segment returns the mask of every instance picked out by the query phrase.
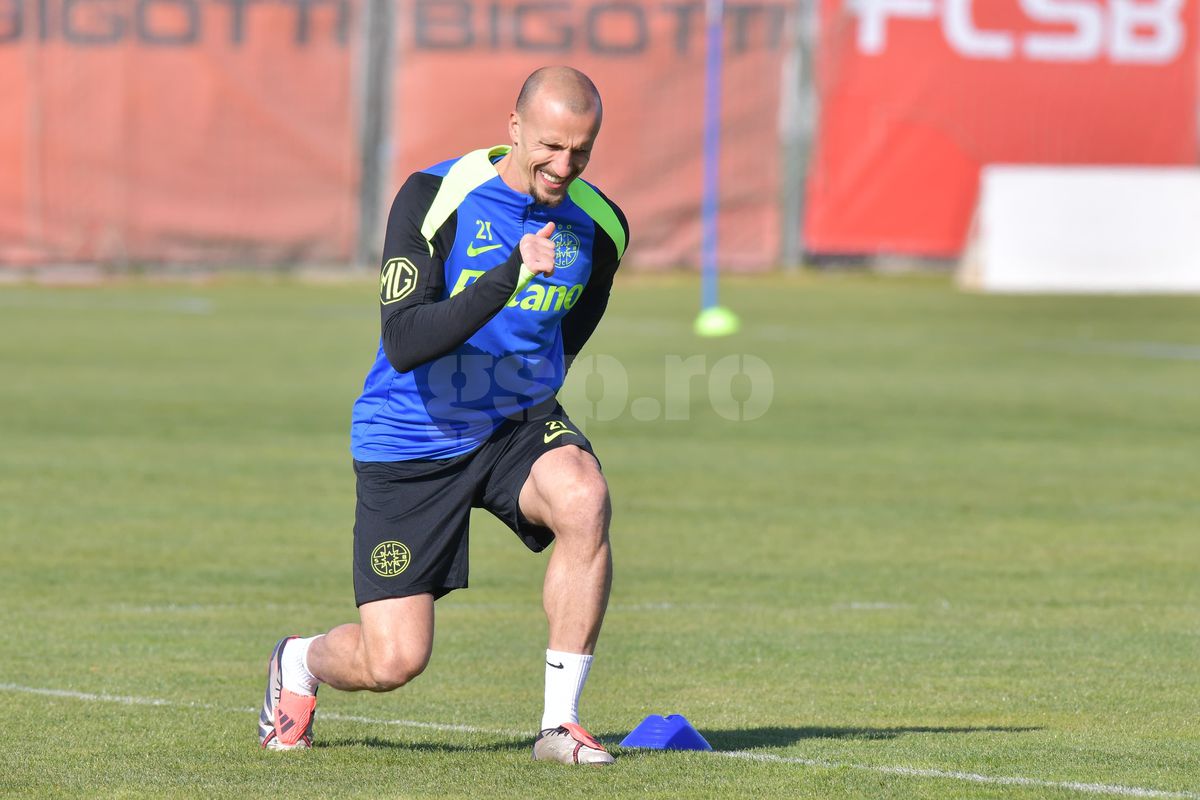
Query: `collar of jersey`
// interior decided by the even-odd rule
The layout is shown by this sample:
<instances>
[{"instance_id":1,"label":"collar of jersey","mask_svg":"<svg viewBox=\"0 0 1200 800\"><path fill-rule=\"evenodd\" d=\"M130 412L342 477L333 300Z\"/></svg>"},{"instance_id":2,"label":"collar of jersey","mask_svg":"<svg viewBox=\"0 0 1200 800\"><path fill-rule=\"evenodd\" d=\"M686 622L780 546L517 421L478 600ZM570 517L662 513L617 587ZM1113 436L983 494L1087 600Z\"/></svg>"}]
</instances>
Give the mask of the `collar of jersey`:
<instances>
[{"instance_id":1,"label":"collar of jersey","mask_svg":"<svg viewBox=\"0 0 1200 800\"><path fill-rule=\"evenodd\" d=\"M486 150L486 161L494 167L495 162L510 152L512 148L507 145L498 145ZM538 205L532 196L513 189L496 172L495 177L499 178L501 184L506 190L524 201L525 205ZM570 191L564 201L573 204L575 199ZM475 157L484 151L476 151L463 157L465 158ZM562 209L561 205L557 208Z\"/></svg>"},{"instance_id":2,"label":"collar of jersey","mask_svg":"<svg viewBox=\"0 0 1200 800\"><path fill-rule=\"evenodd\" d=\"M495 179L512 202L521 201L524 206L538 205L530 195L514 190L504 182L495 168L493 160L510 152L511 146L502 145L473 151L459 158L444 175L441 186L421 226L421 231L432 252L432 242L435 232L449 216L472 192ZM574 192L569 192L566 201L574 205Z\"/></svg>"}]
</instances>

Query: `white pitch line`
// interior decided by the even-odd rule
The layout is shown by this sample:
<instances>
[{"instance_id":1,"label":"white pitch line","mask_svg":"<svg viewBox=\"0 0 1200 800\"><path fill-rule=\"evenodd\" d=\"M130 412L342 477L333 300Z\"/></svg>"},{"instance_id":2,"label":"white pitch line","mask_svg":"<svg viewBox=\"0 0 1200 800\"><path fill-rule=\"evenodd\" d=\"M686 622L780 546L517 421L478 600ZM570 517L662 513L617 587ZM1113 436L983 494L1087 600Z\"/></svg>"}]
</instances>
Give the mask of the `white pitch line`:
<instances>
[{"instance_id":1,"label":"white pitch line","mask_svg":"<svg viewBox=\"0 0 1200 800\"><path fill-rule=\"evenodd\" d=\"M258 713L259 708L222 706L210 703L178 701L101 693L89 693L70 690L30 687L0 682L0 691L7 691L60 698L130 705L165 707L182 707L212 710L230 713ZM475 733L508 736L521 736L530 735L530 731L480 728L461 724L441 723L399 719L379 719L333 712L322 713L321 718L329 720L455 732Z\"/></svg>"},{"instance_id":2,"label":"white pitch line","mask_svg":"<svg viewBox=\"0 0 1200 800\"><path fill-rule=\"evenodd\" d=\"M1121 785L1047 780L1016 776L999 776L968 772L881 765L855 764L741 751L714 751L712 755L768 763L781 763L831 769L851 769L905 777L945 779L992 785L1009 785L1070 790L1086 794L1183 800L1200 800L1200 793L1169 791ZM199 708L231 713L257 714L258 708L218 706L214 704L34 687L0 682L0 691L4 691L60 698L142 706ZM483 728L462 724L440 723L398 719L381 719L333 712L321 714L323 719L376 725L503 736L528 736L528 731Z\"/></svg>"},{"instance_id":3,"label":"white pitch line","mask_svg":"<svg viewBox=\"0 0 1200 800\"><path fill-rule=\"evenodd\" d=\"M507 729L491 729L459 724L426 722L400 719L390 720L351 715L335 713L322 713L322 718L338 721L357 722L369 724L424 729L441 731L474 733L514 737L528 737L533 735L531 731L522 731Z\"/></svg>"},{"instance_id":4,"label":"white pitch line","mask_svg":"<svg viewBox=\"0 0 1200 800\"><path fill-rule=\"evenodd\" d=\"M1153 359L1200 361L1200 345L1195 344L1141 341L1064 340L1048 343L1051 349L1067 353L1126 356Z\"/></svg>"},{"instance_id":5,"label":"white pitch line","mask_svg":"<svg viewBox=\"0 0 1200 800\"><path fill-rule=\"evenodd\" d=\"M105 312L122 312L177 313L195 315L209 315L215 310L215 303L206 297L184 296L161 298L149 298L144 300L116 298L93 294L77 295L17 293L0 296L0 308L13 308L25 310L44 310L59 311L82 310Z\"/></svg>"},{"instance_id":6,"label":"white pitch line","mask_svg":"<svg viewBox=\"0 0 1200 800\"><path fill-rule=\"evenodd\" d=\"M714 755L771 763L791 763L820 768L860 770L909 777L923 777L949 779L994 785L1010 785L1064 789L1091 794L1154 798L1170 798L1174 800L1193 800L1200 798L1200 794L1151 789L1119 785L1053 781L1016 776L997 776L966 772L880 765L871 765L833 762L811 759L754 753L743 751L717 751Z\"/></svg>"},{"instance_id":7,"label":"white pitch line","mask_svg":"<svg viewBox=\"0 0 1200 800\"><path fill-rule=\"evenodd\" d=\"M0 690L61 698L107 702L130 705L167 706L182 706L210 708L216 708L208 704L198 703L186 703L161 699L114 695L99 693L89 693L67 690L21 686L16 684L1 683Z\"/></svg>"}]
</instances>

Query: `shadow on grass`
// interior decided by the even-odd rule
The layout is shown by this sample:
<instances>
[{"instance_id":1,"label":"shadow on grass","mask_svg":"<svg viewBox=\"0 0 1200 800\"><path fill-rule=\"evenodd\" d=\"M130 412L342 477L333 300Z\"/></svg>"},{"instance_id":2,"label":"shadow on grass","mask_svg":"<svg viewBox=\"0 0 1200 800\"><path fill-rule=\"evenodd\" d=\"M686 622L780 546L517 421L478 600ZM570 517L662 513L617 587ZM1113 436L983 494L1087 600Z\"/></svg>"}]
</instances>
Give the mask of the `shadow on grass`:
<instances>
[{"instance_id":1,"label":"shadow on grass","mask_svg":"<svg viewBox=\"0 0 1200 800\"><path fill-rule=\"evenodd\" d=\"M1017 727L995 726L961 727L905 726L881 728L859 727L777 727L776 726L733 730L701 730L702 734L715 750L743 750L757 748L787 746L804 740L825 739L886 740L910 734L1022 733L1043 730L1039 727Z\"/></svg>"},{"instance_id":2,"label":"shadow on grass","mask_svg":"<svg viewBox=\"0 0 1200 800\"><path fill-rule=\"evenodd\" d=\"M737 751L788 746L806 740L823 739L888 740L911 734L1025 733L1044 730L1040 727L1013 726L940 727L930 726L904 726L881 728L859 727L799 727L772 726L733 730L701 730L702 734L716 751ZM496 752L528 750L533 742L533 735L527 738L514 738L468 743L413 741L375 737L318 739L314 746L318 748L364 747L422 752ZM598 738L608 746L615 745L624 738L624 733L604 732Z\"/></svg>"}]
</instances>

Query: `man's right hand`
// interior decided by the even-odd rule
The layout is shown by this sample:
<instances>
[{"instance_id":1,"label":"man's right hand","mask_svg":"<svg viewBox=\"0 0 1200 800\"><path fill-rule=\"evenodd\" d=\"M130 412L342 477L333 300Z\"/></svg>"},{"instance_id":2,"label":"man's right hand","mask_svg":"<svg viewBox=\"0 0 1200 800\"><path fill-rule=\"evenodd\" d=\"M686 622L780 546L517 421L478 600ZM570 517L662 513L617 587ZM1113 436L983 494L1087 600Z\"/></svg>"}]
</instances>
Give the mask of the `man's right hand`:
<instances>
[{"instance_id":1,"label":"man's right hand","mask_svg":"<svg viewBox=\"0 0 1200 800\"><path fill-rule=\"evenodd\" d=\"M555 229L555 223L551 221L535 234L524 234L519 243L519 247L524 265L528 271L536 275L543 274L548 277L553 275L555 267L555 243L550 239Z\"/></svg>"}]
</instances>

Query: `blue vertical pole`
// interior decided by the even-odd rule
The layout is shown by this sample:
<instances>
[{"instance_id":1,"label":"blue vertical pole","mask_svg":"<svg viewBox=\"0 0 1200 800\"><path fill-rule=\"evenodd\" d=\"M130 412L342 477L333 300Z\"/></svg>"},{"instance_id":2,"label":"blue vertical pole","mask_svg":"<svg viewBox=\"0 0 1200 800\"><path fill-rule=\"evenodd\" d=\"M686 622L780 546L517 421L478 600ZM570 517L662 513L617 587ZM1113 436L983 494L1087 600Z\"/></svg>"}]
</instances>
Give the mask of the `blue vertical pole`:
<instances>
[{"instance_id":1,"label":"blue vertical pole","mask_svg":"<svg viewBox=\"0 0 1200 800\"><path fill-rule=\"evenodd\" d=\"M707 0L706 9L707 21L703 153L702 242L701 260L702 280L702 311L718 306L717 288L718 209L721 102L721 88L723 29L723 0Z\"/></svg>"}]
</instances>

